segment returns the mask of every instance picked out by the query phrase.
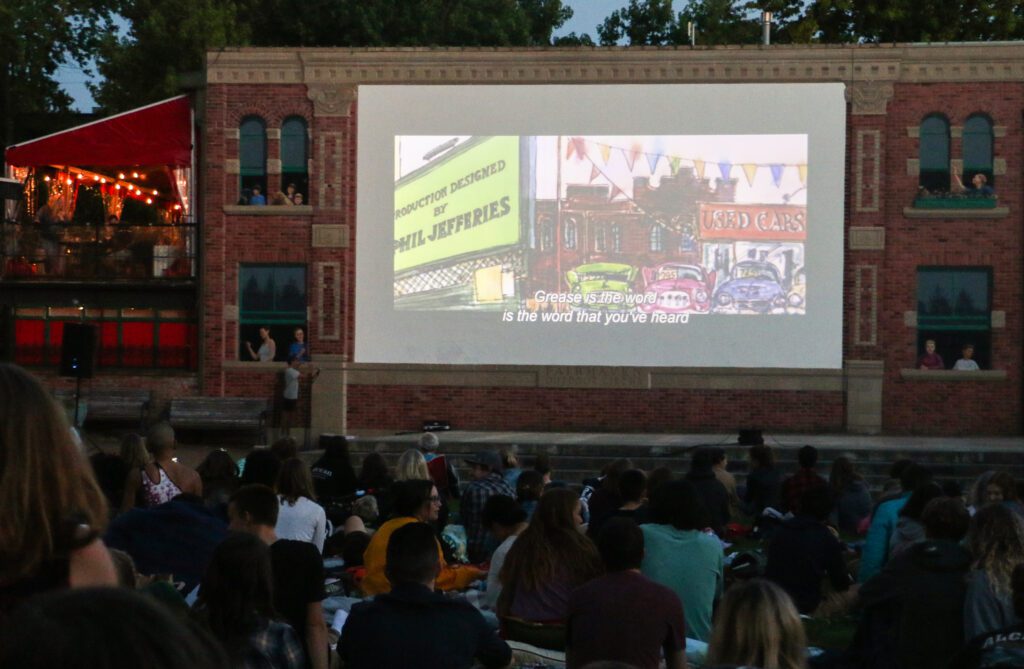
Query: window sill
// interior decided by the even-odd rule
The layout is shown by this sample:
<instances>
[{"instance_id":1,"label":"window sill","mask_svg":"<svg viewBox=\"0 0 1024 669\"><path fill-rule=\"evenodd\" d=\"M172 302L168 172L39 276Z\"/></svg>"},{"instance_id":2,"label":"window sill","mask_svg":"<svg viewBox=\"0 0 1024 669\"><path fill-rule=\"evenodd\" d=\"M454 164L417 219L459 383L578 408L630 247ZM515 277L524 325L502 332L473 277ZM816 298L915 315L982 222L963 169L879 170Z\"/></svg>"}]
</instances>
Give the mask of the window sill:
<instances>
[{"instance_id":1,"label":"window sill","mask_svg":"<svg viewBox=\"0 0 1024 669\"><path fill-rule=\"evenodd\" d=\"M226 360L221 363L222 369L239 370L243 370L253 372L269 372L267 371L279 372L286 366L286 362L280 361L265 362L238 360Z\"/></svg>"},{"instance_id":2,"label":"window sill","mask_svg":"<svg viewBox=\"0 0 1024 669\"><path fill-rule=\"evenodd\" d=\"M985 382L998 381L1005 381L1008 373L1004 370L988 370L972 371L950 370L924 370L908 368L900 369L901 378L905 380L946 382L953 381L981 381Z\"/></svg>"},{"instance_id":3,"label":"window sill","mask_svg":"<svg viewBox=\"0 0 1024 669\"><path fill-rule=\"evenodd\" d=\"M224 213L234 215L265 216L280 216L284 215L293 216L313 216L313 207L310 205L224 205L223 208Z\"/></svg>"},{"instance_id":4,"label":"window sill","mask_svg":"<svg viewBox=\"0 0 1024 669\"><path fill-rule=\"evenodd\" d=\"M1008 206L988 208L938 208L904 207L903 214L905 218L918 219L996 219L1009 217L1010 211Z\"/></svg>"}]
</instances>

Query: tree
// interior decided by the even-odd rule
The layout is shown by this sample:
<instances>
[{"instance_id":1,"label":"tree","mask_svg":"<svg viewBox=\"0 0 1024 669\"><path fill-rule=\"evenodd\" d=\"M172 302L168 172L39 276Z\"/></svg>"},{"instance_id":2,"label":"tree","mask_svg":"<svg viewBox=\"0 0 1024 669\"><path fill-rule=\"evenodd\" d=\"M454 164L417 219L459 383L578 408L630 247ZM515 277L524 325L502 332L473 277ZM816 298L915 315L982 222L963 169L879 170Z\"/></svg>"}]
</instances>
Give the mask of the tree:
<instances>
[{"instance_id":1,"label":"tree","mask_svg":"<svg viewBox=\"0 0 1024 669\"><path fill-rule=\"evenodd\" d=\"M601 45L615 45L625 39L628 45L662 45L678 43L679 26L673 11L672 0L630 0L628 5L612 13L597 29Z\"/></svg>"},{"instance_id":2,"label":"tree","mask_svg":"<svg viewBox=\"0 0 1024 669\"><path fill-rule=\"evenodd\" d=\"M0 102L4 146L20 139L18 128L19 120L29 116L65 111L69 109L71 101L54 80L55 73L66 58L83 62L92 51L100 34L110 29L113 8L108 0L16 0L0 5Z\"/></svg>"},{"instance_id":3,"label":"tree","mask_svg":"<svg viewBox=\"0 0 1024 669\"><path fill-rule=\"evenodd\" d=\"M760 33L759 23L749 18L741 8L737 7L735 0L690 0L680 14L678 19L683 35L685 35L687 22L692 22L697 32L696 39L697 44L712 45L754 43L758 40Z\"/></svg>"},{"instance_id":4,"label":"tree","mask_svg":"<svg viewBox=\"0 0 1024 669\"><path fill-rule=\"evenodd\" d=\"M549 45L553 43L552 33L573 17L573 9L562 4L562 0L518 0L519 5L525 13L529 22L530 45ZM583 37L589 40L589 36L585 35L577 39L582 42ZM574 37L575 33L571 35L565 37Z\"/></svg>"}]
</instances>

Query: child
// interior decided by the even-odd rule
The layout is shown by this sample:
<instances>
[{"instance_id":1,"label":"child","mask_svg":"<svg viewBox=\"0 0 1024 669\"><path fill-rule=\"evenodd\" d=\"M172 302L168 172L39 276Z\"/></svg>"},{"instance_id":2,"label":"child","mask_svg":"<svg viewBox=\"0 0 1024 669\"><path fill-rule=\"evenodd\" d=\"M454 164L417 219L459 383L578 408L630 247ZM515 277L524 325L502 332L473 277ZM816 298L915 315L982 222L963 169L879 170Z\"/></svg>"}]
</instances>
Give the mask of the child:
<instances>
[{"instance_id":1,"label":"child","mask_svg":"<svg viewBox=\"0 0 1024 669\"><path fill-rule=\"evenodd\" d=\"M979 371L980 368L977 362L973 360L974 347L973 344L967 343L962 347L962 358L956 361L953 370L970 371Z\"/></svg>"},{"instance_id":2,"label":"child","mask_svg":"<svg viewBox=\"0 0 1024 669\"><path fill-rule=\"evenodd\" d=\"M288 366L284 371L284 382L281 423L282 433L287 435L295 422L299 392L299 381L301 374L299 367L302 359L298 356L294 355L288 357ZM321 370L315 369L311 378L316 379Z\"/></svg>"}]
</instances>

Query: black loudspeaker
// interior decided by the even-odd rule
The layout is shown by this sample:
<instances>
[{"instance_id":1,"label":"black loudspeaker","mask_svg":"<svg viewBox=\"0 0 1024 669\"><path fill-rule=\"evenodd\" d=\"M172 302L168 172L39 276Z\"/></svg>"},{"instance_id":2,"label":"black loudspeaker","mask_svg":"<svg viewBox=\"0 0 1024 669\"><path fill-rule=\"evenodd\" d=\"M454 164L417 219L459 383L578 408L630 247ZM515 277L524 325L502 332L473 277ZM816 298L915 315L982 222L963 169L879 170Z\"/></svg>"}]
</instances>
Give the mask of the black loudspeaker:
<instances>
[{"instance_id":1,"label":"black loudspeaker","mask_svg":"<svg viewBox=\"0 0 1024 669\"><path fill-rule=\"evenodd\" d=\"M94 372L97 344L97 326L77 323L65 323L63 333L59 374L64 377L85 378L92 378Z\"/></svg>"},{"instance_id":2,"label":"black loudspeaker","mask_svg":"<svg viewBox=\"0 0 1024 669\"><path fill-rule=\"evenodd\" d=\"M450 423L445 420L427 420L423 421L422 428L423 432L446 431L451 429Z\"/></svg>"}]
</instances>

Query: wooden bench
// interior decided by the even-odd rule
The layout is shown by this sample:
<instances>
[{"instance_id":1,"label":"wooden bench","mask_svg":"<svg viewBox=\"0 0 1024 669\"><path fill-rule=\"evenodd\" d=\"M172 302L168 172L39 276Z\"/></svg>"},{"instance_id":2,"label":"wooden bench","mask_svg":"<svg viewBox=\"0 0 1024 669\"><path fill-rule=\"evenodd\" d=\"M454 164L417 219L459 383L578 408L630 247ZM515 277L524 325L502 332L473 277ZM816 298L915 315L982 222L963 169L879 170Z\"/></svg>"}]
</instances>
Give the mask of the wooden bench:
<instances>
[{"instance_id":1,"label":"wooden bench","mask_svg":"<svg viewBox=\"0 0 1024 669\"><path fill-rule=\"evenodd\" d=\"M171 399L168 417L169 422L175 429L236 431L257 432L265 440L265 426L269 414L270 404L268 399L212 397L192 397Z\"/></svg>"},{"instance_id":2,"label":"wooden bench","mask_svg":"<svg viewBox=\"0 0 1024 669\"><path fill-rule=\"evenodd\" d=\"M92 390L82 393L81 398L87 405L85 421L91 423L136 423L141 431L145 423L146 416L151 404L152 394L151 390L127 389L117 389L115 390ZM69 389L61 389L54 392L54 397L60 402L73 408L75 393Z\"/></svg>"}]
</instances>

